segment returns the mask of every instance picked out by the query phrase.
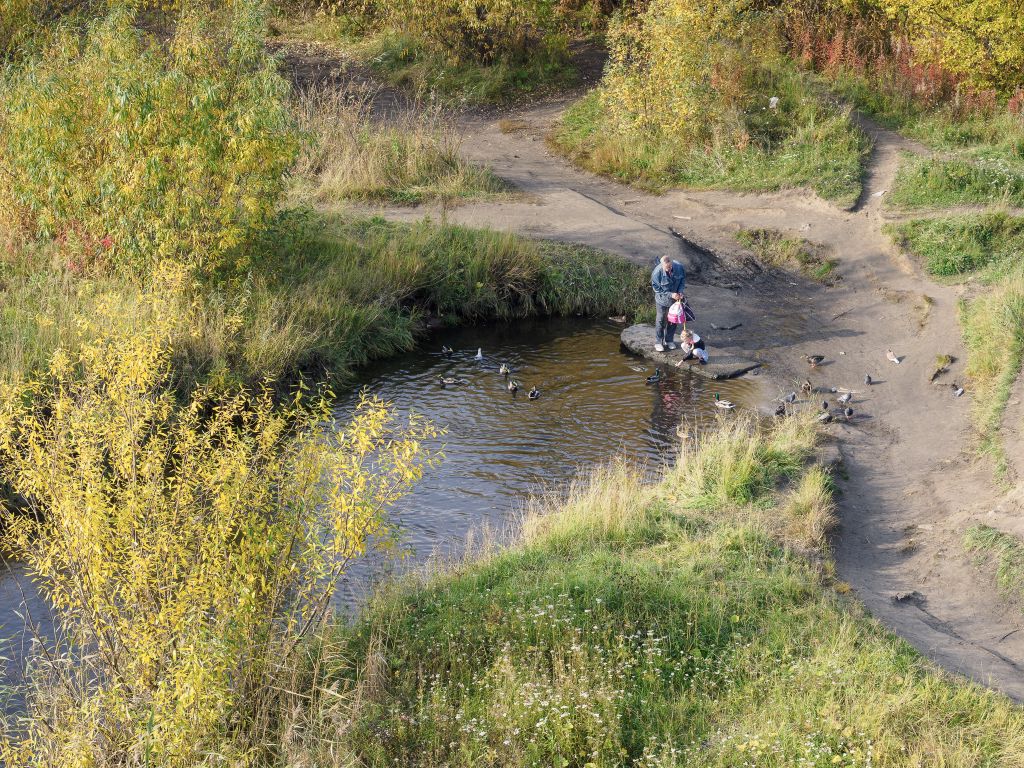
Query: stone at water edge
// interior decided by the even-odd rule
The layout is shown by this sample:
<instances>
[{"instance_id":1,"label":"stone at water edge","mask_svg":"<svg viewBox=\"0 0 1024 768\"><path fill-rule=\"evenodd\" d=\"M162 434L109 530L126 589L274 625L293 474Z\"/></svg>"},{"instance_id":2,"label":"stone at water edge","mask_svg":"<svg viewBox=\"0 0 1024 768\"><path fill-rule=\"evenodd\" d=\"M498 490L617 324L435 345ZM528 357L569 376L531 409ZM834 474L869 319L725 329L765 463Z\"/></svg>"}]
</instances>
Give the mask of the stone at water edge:
<instances>
[{"instance_id":1,"label":"stone at water edge","mask_svg":"<svg viewBox=\"0 0 1024 768\"><path fill-rule=\"evenodd\" d=\"M737 355L727 349L723 350L715 349L711 341L701 334L708 347L709 361L706 365L701 365L695 360L683 362L683 366L699 375L716 380L735 378L761 366L761 362ZM661 365L674 367L682 359L683 355L680 349L662 352L655 351L655 328L649 324L638 324L626 328L622 333L620 339L623 346L632 353L648 358Z\"/></svg>"}]
</instances>

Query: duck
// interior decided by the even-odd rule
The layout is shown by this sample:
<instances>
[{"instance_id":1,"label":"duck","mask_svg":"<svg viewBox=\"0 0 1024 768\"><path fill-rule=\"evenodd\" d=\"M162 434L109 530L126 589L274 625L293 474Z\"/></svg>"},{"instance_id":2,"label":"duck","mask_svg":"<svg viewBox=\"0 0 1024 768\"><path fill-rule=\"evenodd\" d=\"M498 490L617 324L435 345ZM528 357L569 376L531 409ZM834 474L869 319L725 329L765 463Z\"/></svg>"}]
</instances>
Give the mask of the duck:
<instances>
[{"instance_id":1,"label":"duck","mask_svg":"<svg viewBox=\"0 0 1024 768\"><path fill-rule=\"evenodd\" d=\"M608 319L613 322L620 324L625 324L627 319L625 315L621 315L617 316L609 316Z\"/></svg>"},{"instance_id":2,"label":"duck","mask_svg":"<svg viewBox=\"0 0 1024 768\"><path fill-rule=\"evenodd\" d=\"M469 382L465 379L450 377L439 376L438 378L440 386L443 388L450 386L463 385Z\"/></svg>"},{"instance_id":3,"label":"duck","mask_svg":"<svg viewBox=\"0 0 1024 768\"><path fill-rule=\"evenodd\" d=\"M446 345L442 345L441 352L443 356L447 357L451 357L454 353L454 349Z\"/></svg>"},{"instance_id":4,"label":"duck","mask_svg":"<svg viewBox=\"0 0 1024 768\"><path fill-rule=\"evenodd\" d=\"M520 383L515 380L509 380L507 387L508 391L514 394L517 392L520 387Z\"/></svg>"},{"instance_id":5,"label":"duck","mask_svg":"<svg viewBox=\"0 0 1024 768\"><path fill-rule=\"evenodd\" d=\"M870 386L873 384L873 380L871 376L869 374L865 374L864 379L864 383L866 386Z\"/></svg>"},{"instance_id":6,"label":"duck","mask_svg":"<svg viewBox=\"0 0 1024 768\"><path fill-rule=\"evenodd\" d=\"M511 371L510 367L506 363L502 362L499 367L499 374L506 376L510 375Z\"/></svg>"},{"instance_id":7,"label":"duck","mask_svg":"<svg viewBox=\"0 0 1024 768\"><path fill-rule=\"evenodd\" d=\"M811 368L815 368L826 359L823 355L809 355L805 357L807 362Z\"/></svg>"},{"instance_id":8,"label":"duck","mask_svg":"<svg viewBox=\"0 0 1024 768\"><path fill-rule=\"evenodd\" d=\"M886 353L887 359L897 365L901 364L902 360L903 359L898 356L889 348Z\"/></svg>"},{"instance_id":9,"label":"duck","mask_svg":"<svg viewBox=\"0 0 1024 768\"><path fill-rule=\"evenodd\" d=\"M837 399L839 403L845 406L851 401L853 397L852 393L848 392L840 395Z\"/></svg>"},{"instance_id":10,"label":"duck","mask_svg":"<svg viewBox=\"0 0 1024 768\"><path fill-rule=\"evenodd\" d=\"M812 393L813 389L812 385L809 379L805 379L800 388L801 393L805 395L809 395Z\"/></svg>"},{"instance_id":11,"label":"duck","mask_svg":"<svg viewBox=\"0 0 1024 768\"><path fill-rule=\"evenodd\" d=\"M797 398L797 394L795 391L790 393L783 398L783 402L791 404L795 402Z\"/></svg>"},{"instance_id":12,"label":"duck","mask_svg":"<svg viewBox=\"0 0 1024 768\"><path fill-rule=\"evenodd\" d=\"M478 350L475 356L474 355L474 360L478 361L482 361L484 358L484 356L482 352L482 348L478 348Z\"/></svg>"},{"instance_id":13,"label":"duck","mask_svg":"<svg viewBox=\"0 0 1024 768\"><path fill-rule=\"evenodd\" d=\"M735 404L727 400L721 399L719 393L716 392L714 396L715 403L716 407L723 409L732 409L736 407Z\"/></svg>"},{"instance_id":14,"label":"duck","mask_svg":"<svg viewBox=\"0 0 1024 768\"><path fill-rule=\"evenodd\" d=\"M534 385L529 392L527 397L531 400L537 400L541 394L539 389Z\"/></svg>"},{"instance_id":15,"label":"duck","mask_svg":"<svg viewBox=\"0 0 1024 768\"><path fill-rule=\"evenodd\" d=\"M656 383L660 381L662 377L662 370L660 367L656 369L654 374L646 378L646 384L652 384Z\"/></svg>"},{"instance_id":16,"label":"duck","mask_svg":"<svg viewBox=\"0 0 1024 768\"><path fill-rule=\"evenodd\" d=\"M951 384L951 389L954 396L958 398L962 396L965 392L964 387L960 386L955 382Z\"/></svg>"}]
</instances>

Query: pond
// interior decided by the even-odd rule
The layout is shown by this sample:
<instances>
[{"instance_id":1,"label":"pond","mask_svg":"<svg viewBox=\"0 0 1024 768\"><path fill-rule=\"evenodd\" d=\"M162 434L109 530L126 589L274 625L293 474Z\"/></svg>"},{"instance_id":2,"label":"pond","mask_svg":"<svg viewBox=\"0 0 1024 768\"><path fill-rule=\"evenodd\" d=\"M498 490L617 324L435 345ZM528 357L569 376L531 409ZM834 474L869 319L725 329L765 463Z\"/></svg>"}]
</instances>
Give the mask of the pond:
<instances>
[{"instance_id":1,"label":"pond","mask_svg":"<svg viewBox=\"0 0 1024 768\"><path fill-rule=\"evenodd\" d=\"M713 405L714 393L740 404L755 404L757 380L712 381L685 370L669 370L661 382L648 386L644 379L654 371L650 362L623 351L618 340L623 327L607 320L547 319L458 329L438 333L418 351L372 365L362 371L352 394L340 402L335 414L343 420L353 409L361 389L393 403L401 415L415 410L447 431L433 448L443 448L444 458L394 510L408 554L402 561L376 554L351 569L339 594L339 606L358 606L380 578L435 557L459 556L470 534L486 529L498 537L514 524L530 494L565 488L580 473L620 455L645 463L653 473L675 459L680 440L676 432L682 422L693 432L714 426L724 413ZM506 377L499 373L499 364L506 363L523 388L514 395L508 393ZM440 376L467 380L465 385L440 387ZM525 394L534 385L542 392L533 402ZM443 345L455 350L449 358L440 352ZM473 359L480 348L486 357L482 363Z\"/></svg>"},{"instance_id":2,"label":"pond","mask_svg":"<svg viewBox=\"0 0 1024 768\"><path fill-rule=\"evenodd\" d=\"M453 557L463 551L469 534L486 528L500 536L512 526L532 493L561 490L582 473L619 455L646 463L652 474L674 460L679 443L677 428L683 422L696 431L714 426L722 415L712 402L714 393L740 404L754 404L757 382L746 380L713 382L684 370L669 370L661 382L647 386L644 378L653 371L651 364L622 351L618 340L622 327L606 320L546 319L450 330L436 334L417 351L368 366L338 404L335 415L343 419L352 411L361 389L392 402L402 415L414 410L447 430L433 449L443 449L444 457L392 511L401 528L401 545L408 555L400 560L375 551L351 568L340 588L334 605L343 612L359 607L381 578L425 562L430 556ZM26 644L24 617L30 616L45 637L53 632L47 609L20 563L8 563L0 576L0 655L10 660L5 682L16 683ZM524 389L513 396L497 366L507 362ZM466 385L441 388L438 376L465 378ZM525 392L536 385L542 393L532 402ZM473 360L479 347L487 355L483 363ZM450 358L440 353L442 345L455 348ZM19 708L21 699L16 695L7 707Z\"/></svg>"}]
</instances>

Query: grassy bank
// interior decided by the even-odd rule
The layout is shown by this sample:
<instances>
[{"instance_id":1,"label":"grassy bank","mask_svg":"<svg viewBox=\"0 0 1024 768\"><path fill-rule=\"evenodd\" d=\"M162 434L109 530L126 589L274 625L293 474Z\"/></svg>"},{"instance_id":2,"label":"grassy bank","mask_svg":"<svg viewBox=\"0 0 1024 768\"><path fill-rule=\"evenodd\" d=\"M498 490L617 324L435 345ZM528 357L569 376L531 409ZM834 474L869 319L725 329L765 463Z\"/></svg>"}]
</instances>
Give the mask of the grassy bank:
<instances>
[{"instance_id":1,"label":"grassy bank","mask_svg":"<svg viewBox=\"0 0 1024 768\"><path fill-rule=\"evenodd\" d=\"M975 525L968 530L964 537L964 548L977 556L977 562L980 566L992 568L997 586L1001 594L1010 601L1019 606L1024 606L1024 542L1019 537L985 525Z\"/></svg>"},{"instance_id":2,"label":"grassy bank","mask_svg":"<svg viewBox=\"0 0 1024 768\"><path fill-rule=\"evenodd\" d=\"M427 222L411 226L370 219L329 217L298 210L281 214L256 249L253 267L246 276L228 281L195 281L181 297L178 312L189 319L181 336L173 340L177 368L184 383L295 379L301 372L328 372L343 378L357 365L409 349L426 332L428 316L447 324L547 315L631 314L643 303L647 292L644 270L620 258L585 247L533 241L514 235ZM58 345L75 351L91 332L79 322L101 304L121 305L127 315L139 296L140 285L108 274L87 275L55 259L51 248L11 249L17 256L1 264L3 307L0 317L0 373L13 381L43 366Z\"/></svg>"},{"instance_id":3,"label":"grassy bank","mask_svg":"<svg viewBox=\"0 0 1024 768\"><path fill-rule=\"evenodd\" d=\"M304 702L285 737L285 765L699 766L1016 766L1024 759L1024 716L1000 696L945 677L832 589L824 537L833 520L828 475L804 462L815 438L810 424L789 419L767 432L736 422L686 448L680 462L655 486L644 485L637 469L618 463L573 489L567 500L531 509L519 543L507 550L486 552L446 572L398 586L378 597L354 626L338 625L324 637L314 670L301 683ZM822 553L825 567L817 567L797 551Z\"/></svg>"},{"instance_id":4,"label":"grassy bank","mask_svg":"<svg viewBox=\"0 0 1024 768\"><path fill-rule=\"evenodd\" d=\"M843 112L816 99L795 75L787 74L771 87L792 105L791 122L781 128L783 136L768 144L752 141L743 147L728 142L707 144L682 143L652 135L644 138L618 132L604 109L600 90L593 92L570 108L552 135L553 146L586 169L659 192L674 187L747 191L770 191L808 186L824 198L843 206L853 205L861 191L861 164L869 147L866 139Z\"/></svg>"},{"instance_id":5,"label":"grassy bank","mask_svg":"<svg viewBox=\"0 0 1024 768\"><path fill-rule=\"evenodd\" d=\"M1000 213L917 220L888 227L889 234L903 247L923 263L933 275L953 279L968 279L981 288L960 303L960 320L968 357L967 371L973 396L976 428L982 451L993 456L999 475L1005 475L1007 468L1000 433L1004 411L1024 360L1024 277L1019 260L1024 241L1024 220Z\"/></svg>"},{"instance_id":6,"label":"grassy bank","mask_svg":"<svg viewBox=\"0 0 1024 768\"><path fill-rule=\"evenodd\" d=\"M823 77L824 84L858 109L905 136L921 143L936 153L933 157L906 155L885 201L887 206L908 209L960 205L1002 204L1024 206L1024 162L1020 150L1024 137L1024 121L1008 107L1006 101L993 96L979 103L963 103L952 95L938 100L926 90L926 98L914 93L906 81L893 87L848 70L840 70ZM973 95L968 90L965 99Z\"/></svg>"}]
</instances>

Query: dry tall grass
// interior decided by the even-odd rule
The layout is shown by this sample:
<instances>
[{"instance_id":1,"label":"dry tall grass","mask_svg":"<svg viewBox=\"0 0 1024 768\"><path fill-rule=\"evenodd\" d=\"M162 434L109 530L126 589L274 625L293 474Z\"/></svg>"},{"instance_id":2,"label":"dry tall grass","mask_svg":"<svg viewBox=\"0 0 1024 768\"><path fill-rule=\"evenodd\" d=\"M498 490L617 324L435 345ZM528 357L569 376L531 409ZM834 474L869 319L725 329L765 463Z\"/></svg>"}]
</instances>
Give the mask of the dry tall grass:
<instances>
[{"instance_id":1,"label":"dry tall grass","mask_svg":"<svg viewBox=\"0 0 1024 768\"><path fill-rule=\"evenodd\" d=\"M311 185L313 198L322 204L346 200L382 200L412 204L433 200L450 200L507 192L507 186L487 169L467 162L460 156L461 135L438 107L412 105L386 110L376 108L380 93L375 89L351 84L347 87L312 90L299 96L294 107L299 124L307 135L306 145L296 166L296 175Z\"/></svg>"}]
</instances>

